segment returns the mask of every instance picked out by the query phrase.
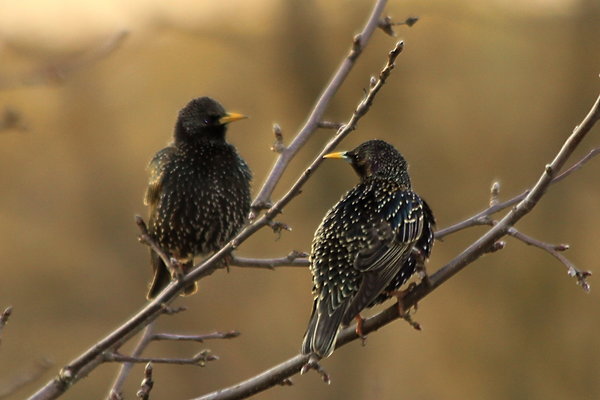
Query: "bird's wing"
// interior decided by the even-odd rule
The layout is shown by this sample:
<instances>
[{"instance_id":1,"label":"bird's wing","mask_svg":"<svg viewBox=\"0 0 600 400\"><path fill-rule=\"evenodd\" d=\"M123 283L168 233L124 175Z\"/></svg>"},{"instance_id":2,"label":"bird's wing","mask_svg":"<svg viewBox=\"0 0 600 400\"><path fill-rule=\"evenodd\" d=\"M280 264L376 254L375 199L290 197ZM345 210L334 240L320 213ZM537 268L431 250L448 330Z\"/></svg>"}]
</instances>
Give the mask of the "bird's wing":
<instances>
[{"instance_id":1,"label":"bird's wing","mask_svg":"<svg viewBox=\"0 0 600 400\"><path fill-rule=\"evenodd\" d=\"M150 175L148 184L144 199L144 205L154 205L158 200L164 180L165 171L165 167L171 159L176 150L173 146L169 146L156 153L156 154L150 162L148 168Z\"/></svg>"},{"instance_id":2,"label":"bird's wing","mask_svg":"<svg viewBox=\"0 0 600 400\"><path fill-rule=\"evenodd\" d=\"M374 224L369 233L365 248L358 252L353 266L361 272L362 279L360 285L347 310L342 323L347 324L382 292L398 272L408 257L414 244L420 237L423 231L424 220L423 203L414 192L398 190L392 199L383 206L380 213L382 219Z\"/></svg>"},{"instance_id":3,"label":"bird's wing","mask_svg":"<svg viewBox=\"0 0 600 400\"><path fill-rule=\"evenodd\" d=\"M354 262L354 267L363 272L371 271L382 273L389 268L394 269L395 262L407 255L414 242L418 240L423 232L424 218L424 203L413 191L399 191L395 193L394 197L383 206L380 213L381 219L373 224L369 229L365 246L358 254Z\"/></svg>"}]
</instances>

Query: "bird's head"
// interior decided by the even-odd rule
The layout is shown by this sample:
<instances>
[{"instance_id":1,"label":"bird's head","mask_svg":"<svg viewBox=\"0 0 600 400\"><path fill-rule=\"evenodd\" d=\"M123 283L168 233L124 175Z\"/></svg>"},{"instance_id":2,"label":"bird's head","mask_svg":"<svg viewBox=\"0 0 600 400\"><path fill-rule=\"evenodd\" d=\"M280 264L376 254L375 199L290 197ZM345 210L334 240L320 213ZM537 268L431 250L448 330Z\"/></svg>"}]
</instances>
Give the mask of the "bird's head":
<instances>
[{"instance_id":1,"label":"bird's head","mask_svg":"<svg viewBox=\"0 0 600 400\"><path fill-rule=\"evenodd\" d=\"M209 97L202 97L191 100L181 111L180 110L175 129L175 142L188 142L198 140L207 140L224 141L227 124L247 117L241 114L226 112L222 105L215 100Z\"/></svg>"},{"instance_id":2,"label":"bird's head","mask_svg":"<svg viewBox=\"0 0 600 400\"><path fill-rule=\"evenodd\" d=\"M350 163L362 181L370 177L377 177L396 180L401 184L410 187L410 179L408 173L408 164L401 154L390 144L382 140L371 140L361 144L353 150L326 154L323 158L331 158L344 159Z\"/></svg>"}]
</instances>

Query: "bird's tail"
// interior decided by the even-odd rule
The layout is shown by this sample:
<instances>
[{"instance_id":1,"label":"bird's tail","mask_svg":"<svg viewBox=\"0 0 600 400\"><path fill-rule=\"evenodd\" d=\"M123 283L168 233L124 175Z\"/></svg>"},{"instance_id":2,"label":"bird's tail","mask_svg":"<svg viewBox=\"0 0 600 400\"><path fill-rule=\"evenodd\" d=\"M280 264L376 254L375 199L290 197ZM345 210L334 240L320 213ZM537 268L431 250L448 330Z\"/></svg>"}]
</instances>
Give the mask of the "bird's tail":
<instances>
[{"instance_id":1,"label":"bird's tail","mask_svg":"<svg viewBox=\"0 0 600 400\"><path fill-rule=\"evenodd\" d=\"M338 329L341 323L344 312L344 307L339 307L330 315L326 312L320 312L318 309L317 299L315 301L312 312L306 332L302 344L301 353L305 355L313 353L322 358L328 357L334 350L337 337Z\"/></svg>"},{"instance_id":2,"label":"bird's tail","mask_svg":"<svg viewBox=\"0 0 600 400\"><path fill-rule=\"evenodd\" d=\"M149 287L149 290L147 294L147 299L150 300L154 299L171 281L171 275L167 267L161 257L153 251L151 249L151 263L154 273L154 275ZM195 282L186 287L182 293L183 296L194 294L197 290L197 284ZM193 261L182 265L183 272L186 274L193 265Z\"/></svg>"}]
</instances>

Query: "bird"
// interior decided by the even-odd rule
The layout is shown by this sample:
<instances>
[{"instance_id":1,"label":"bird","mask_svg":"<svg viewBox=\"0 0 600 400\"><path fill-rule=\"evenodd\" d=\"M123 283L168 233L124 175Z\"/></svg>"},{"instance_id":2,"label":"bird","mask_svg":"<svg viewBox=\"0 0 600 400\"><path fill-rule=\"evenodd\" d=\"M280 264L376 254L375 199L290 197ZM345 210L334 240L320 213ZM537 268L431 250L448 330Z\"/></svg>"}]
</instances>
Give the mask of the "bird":
<instances>
[{"instance_id":1,"label":"bird","mask_svg":"<svg viewBox=\"0 0 600 400\"><path fill-rule=\"evenodd\" d=\"M389 291L398 289L415 271L420 251L424 257L429 257L433 236L433 215L428 205L412 189L406 160L392 145L382 140L375 139L364 142L353 150L326 154L324 158L343 159L349 162L359 178L359 183L345 194L326 214L314 235L309 258L313 282L313 306L307 329L302 344L301 353L315 355L321 358L328 357L334 350L339 328L348 325L363 309L385 300L392 295ZM422 248L413 251L415 245Z\"/></svg>"},{"instance_id":2,"label":"bird","mask_svg":"<svg viewBox=\"0 0 600 400\"><path fill-rule=\"evenodd\" d=\"M184 274L192 268L194 257L217 251L238 233L246 222L250 209L250 186L252 175L250 168L237 152L236 148L225 140L228 123L247 118L242 114L227 112L220 103L209 97L200 97L192 100L180 110L174 129L173 140L169 145L156 153L149 164L149 179L144 199L149 211L148 234L171 260L176 260ZM171 282L171 274L163 260L156 252L151 250L151 263L153 270L153 277L146 298L152 299ZM193 294L197 288L195 283L184 288L183 295Z\"/></svg>"}]
</instances>

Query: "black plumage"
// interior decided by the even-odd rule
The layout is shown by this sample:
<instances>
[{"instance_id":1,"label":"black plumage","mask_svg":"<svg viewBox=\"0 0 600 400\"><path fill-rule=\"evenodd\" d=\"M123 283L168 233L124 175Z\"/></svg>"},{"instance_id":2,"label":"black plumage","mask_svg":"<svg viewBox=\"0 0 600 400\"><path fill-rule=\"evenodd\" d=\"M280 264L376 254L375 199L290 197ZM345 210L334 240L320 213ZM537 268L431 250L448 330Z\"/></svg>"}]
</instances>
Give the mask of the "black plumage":
<instances>
[{"instance_id":1,"label":"black plumage","mask_svg":"<svg viewBox=\"0 0 600 400\"><path fill-rule=\"evenodd\" d=\"M180 112L174 130L174 141L156 154L149 164L150 176L144 202L149 208L149 234L169 257L175 258L182 266L184 274L192 267L194 256L208 254L217 250L234 237L245 223L250 209L250 189L251 173L249 168L233 146L224 140L228 123L244 118L241 114L229 113L216 101L206 96L191 100ZM170 281L171 276L163 261L155 252L151 250L151 262L154 274L147 297L152 300ZM192 294L197 287L193 285L185 289L185 294Z\"/></svg>"},{"instance_id":2,"label":"black plumage","mask_svg":"<svg viewBox=\"0 0 600 400\"><path fill-rule=\"evenodd\" d=\"M315 354L321 357L328 357L334 349L339 327L347 325L364 309L388 298L389 290L398 288L414 273L418 258L418 252L413 253L413 246L421 244L425 256L429 256L433 234L433 217L429 208L419 196L412 191L406 161L394 147L382 140L370 140L351 151L328 154L325 158L342 158L348 160L360 178L360 182L348 192L329 210L315 234L310 255L314 300L313 308L301 350L303 354Z\"/></svg>"}]
</instances>

